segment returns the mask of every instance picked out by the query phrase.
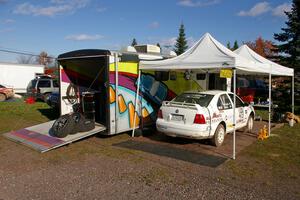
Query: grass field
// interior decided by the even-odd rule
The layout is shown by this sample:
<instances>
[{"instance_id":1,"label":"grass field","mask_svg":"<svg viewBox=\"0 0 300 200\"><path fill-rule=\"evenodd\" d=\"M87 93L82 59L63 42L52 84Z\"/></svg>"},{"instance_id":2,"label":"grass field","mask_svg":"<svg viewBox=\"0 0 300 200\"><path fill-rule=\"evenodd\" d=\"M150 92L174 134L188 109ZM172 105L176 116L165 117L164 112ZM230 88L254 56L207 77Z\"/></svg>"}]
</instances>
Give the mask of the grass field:
<instances>
[{"instance_id":1,"label":"grass field","mask_svg":"<svg viewBox=\"0 0 300 200\"><path fill-rule=\"evenodd\" d=\"M46 103L41 102L37 102L34 104L30 104L30 105L25 103L21 100L20 100L16 102L1 102L0 105L0 133L4 133L12 130L16 130L22 128L33 125L48 121L56 118L59 116L58 111L55 111L49 107Z\"/></svg>"},{"instance_id":2,"label":"grass field","mask_svg":"<svg viewBox=\"0 0 300 200\"><path fill-rule=\"evenodd\" d=\"M227 163L228 168L232 170L234 174L235 174L241 178L246 177L250 177L251 179L271 177L275 177L279 180L285 179L300 180L300 147L299 149L300 141L300 125L296 123L294 127L290 127L287 125L281 128L272 131L272 135L267 139L263 141L259 141L247 147L243 150L239 156L240 160L236 161L231 161Z\"/></svg>"}]
</instances>

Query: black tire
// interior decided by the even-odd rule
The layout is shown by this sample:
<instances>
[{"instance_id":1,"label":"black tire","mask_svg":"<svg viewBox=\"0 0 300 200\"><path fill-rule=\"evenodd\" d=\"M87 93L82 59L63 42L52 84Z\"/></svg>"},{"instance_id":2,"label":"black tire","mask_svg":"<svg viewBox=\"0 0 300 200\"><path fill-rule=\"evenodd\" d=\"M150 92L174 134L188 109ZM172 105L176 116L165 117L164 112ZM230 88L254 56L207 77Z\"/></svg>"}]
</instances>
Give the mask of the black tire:
<instances>
[{"instance_id":1,"label":"black tire","mask_svg":"<svg viewBox=\"0 0 300 200\"><path fill-rule=\"evenodd\" d=\"M65 115L63 115L56 120L52 126L52 130L53 136L60 138L64 138L65 137L71 133L72 133L74 125L73 121L71 117L71 115L67 114Z\"/></svg>"},{"instance_id":2,"label":"black tire","mask_svg":"<svg viewBox=\"0 0 300 200\"><path fill-rule=\"evenodd\" d=\"M82 126L83 122L82 122L84 119L83 115L80 113L76 112L72 114L71 117L72 120L74 125L72 131L71 130L70 134L77 134L75 133L81 132L82 128L83 130Z\"/></svg>"},{"instance_id":3,"label":"black tire","mask_svg":"<svg viewBox=\"0 0 300 200\"><path fill-rule=\"evenodd\" d=\"M50 93L45 93L43 96L43 100L46 104L47 102L47 101L50 95Z\"/></svg>"},{"instance_id":4,"label":"black tire","mask_svg":"<svg viewBox=\"0 0 300 200\"><path fill-rule=\"evenodd\" d=\"M6 100L6 95L1 93L0 94L0 102L2 102Z\"/></svg>"},{"instance_id":5,"label":"black tire","mask_svg":"<svg viewBox=\"0 0 300 200\"><path fill-rule=\"evenodd\" d=\"M219 124L216 130L212 139L211 140L212 144L217 147L221 146L223 144L225 137L226 134L224 126L221 124Z\"/></svg>"}]
</instances>

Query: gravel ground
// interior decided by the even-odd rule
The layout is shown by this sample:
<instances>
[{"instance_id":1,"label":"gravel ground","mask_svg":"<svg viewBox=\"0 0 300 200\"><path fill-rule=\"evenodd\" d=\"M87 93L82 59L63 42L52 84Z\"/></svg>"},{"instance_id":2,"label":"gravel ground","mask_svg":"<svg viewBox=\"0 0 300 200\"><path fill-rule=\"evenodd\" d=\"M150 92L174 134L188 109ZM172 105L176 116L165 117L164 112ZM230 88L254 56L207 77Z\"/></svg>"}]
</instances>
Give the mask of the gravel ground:
<instances>
[{"instance_id":1,"label":"gravel ground","mask_svg":"<svg viewBox=\"0 0 300 200\"><path fill-rule=\"evenodd\" d=\"M17 144L0 137L0 199L78 199L299 199L300 184L298 179L279 180L271 177L267 180L260 178L254 180L249 176L238 176L228 169L229 163L231 140L229 134L223 149L217 149L203 142L193 142L189 140L180 141L164 137L160 134L149 137L130 138L127 134L112 137L91 137L62 148L43 154L38 153L24 146ZM194 158L181 159L177 155L178 149L201 153L204 155L225 158L223 163L213 167L202 163L188 162ZM237 132L238 151L255 141L255 137ZM145 143L155 145L151 150L126 147L118 145L126 143L134 144L138 143L141 147ZM155 152L155 147L170 147L170 152L163 155ZM238 155L236 162L246 162L248 158ZM170 153L174 149L174 154Z\"/></svg>"}]
</instances>

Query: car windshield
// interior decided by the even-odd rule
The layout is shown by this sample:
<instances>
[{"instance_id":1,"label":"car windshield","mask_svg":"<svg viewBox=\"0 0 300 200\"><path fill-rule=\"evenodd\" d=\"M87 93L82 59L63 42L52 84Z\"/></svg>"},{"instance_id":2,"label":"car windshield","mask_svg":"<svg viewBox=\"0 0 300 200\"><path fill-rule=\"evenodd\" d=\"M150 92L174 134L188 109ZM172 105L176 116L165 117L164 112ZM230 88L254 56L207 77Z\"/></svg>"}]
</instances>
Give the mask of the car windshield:
<instances>
[{"instance_id":1,"label":"car windshield","mask_svg":"<svg viewBox=\"0 0 300 200\"><path fill-rule=\"evenodd\" d=\"M175 102L187 103L191 103L198 104L203 107L207 107L212 99L213 97L213 95L206 94L194 93L184 93L180 95L179 95L175 98L172 100Z\"/></svg>"}]
</instances>

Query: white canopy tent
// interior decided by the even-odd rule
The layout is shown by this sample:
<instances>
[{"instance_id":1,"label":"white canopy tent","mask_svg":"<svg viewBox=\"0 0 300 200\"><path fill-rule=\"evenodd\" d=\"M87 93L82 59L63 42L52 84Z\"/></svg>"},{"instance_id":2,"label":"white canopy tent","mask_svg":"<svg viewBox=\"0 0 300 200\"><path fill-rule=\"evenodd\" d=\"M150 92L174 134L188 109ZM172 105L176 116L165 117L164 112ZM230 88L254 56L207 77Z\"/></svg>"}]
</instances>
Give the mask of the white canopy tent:
<instances>
[{"instance_id":1,"label":"white canopy tent","mask_svg":"<svg viewBox=\"0 0 300 200\"><path fill-rule=\"evenodd\" d=\"M243 57L235 53L228 49L216 40L208 33L205 33L200 39L194 46L189 49L184 53L176 57L170 59L155 61L142 61L140 62L138 79L137 84L137 95L135 101L135 108L137 108L137 104L139 91L141 70L151 70L155 71L174 70L180 70L184 71L187 70L212 71L224 69L233 69L233 83L234 95L236 92L236 72L244 72L254 74L269 74L271 66L269 63L257 62ZM236 119L235 114L236 104L236 100L234 97L233 108L233 124L234 128L233 137L233 159L235 159L235 135L236 131L235 129ZM133 128L132 136L134 136L134 130ZM135 128L135 120L134 122L134 126Z\"/></svg>"},{"instance_id":2,"label":"white canopy tent","mask_svg":"<svg viewBox=\"0 0 300 200\"><path fill-rule=\"evenodd\" d=\"M270 65L269 78L269 120L268 132L270 135L271 131L271 107L272 103L271 92L272 88L271 87L272 82L271 84L272 75L277 76L291 76L292 78L292 113L294 113L294 70L291 68L285 67L269 60L263 57L255 52L246 45L245 44L240 47L234 51L237 54L253 62L261 63L262 64L266 64Z\"/></svg>"}]
</instances>

